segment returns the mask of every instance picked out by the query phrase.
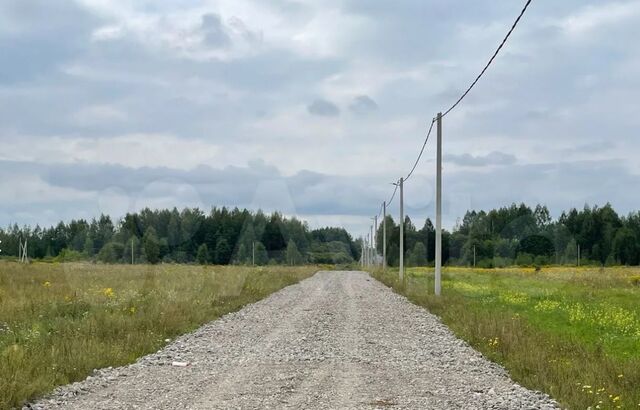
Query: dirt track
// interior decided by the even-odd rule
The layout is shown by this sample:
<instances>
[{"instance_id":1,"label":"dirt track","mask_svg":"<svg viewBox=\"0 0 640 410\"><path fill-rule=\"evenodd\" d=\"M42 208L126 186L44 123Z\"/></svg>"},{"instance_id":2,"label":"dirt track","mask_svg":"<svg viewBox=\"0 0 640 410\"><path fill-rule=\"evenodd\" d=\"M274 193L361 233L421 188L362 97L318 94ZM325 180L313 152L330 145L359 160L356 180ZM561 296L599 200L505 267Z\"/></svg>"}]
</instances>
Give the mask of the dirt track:
<instances>
[{"instance_id":1,"label":"dirt track","mask_svg":"<svg viewBox=\"0 0 640 410\"><path fill-rule=\"evenodd\" d=\"M108 409L151 408L155 409L302 408L322 409L381 408L451 409L527 409L554 408L555 404L546 396L526 390L512 381L501 368L489 362L450 332L436 317L410 303L364 273L356 272L320 272L313 277L284 289L259 302L204 326L195 332L181 337L159 352L143 358L131 366L100 371L86 381L61 388L53 395L33 405L37 408ZM172 366L175 361L190 363L187 367Z\"/></svg>"}]
</instances>

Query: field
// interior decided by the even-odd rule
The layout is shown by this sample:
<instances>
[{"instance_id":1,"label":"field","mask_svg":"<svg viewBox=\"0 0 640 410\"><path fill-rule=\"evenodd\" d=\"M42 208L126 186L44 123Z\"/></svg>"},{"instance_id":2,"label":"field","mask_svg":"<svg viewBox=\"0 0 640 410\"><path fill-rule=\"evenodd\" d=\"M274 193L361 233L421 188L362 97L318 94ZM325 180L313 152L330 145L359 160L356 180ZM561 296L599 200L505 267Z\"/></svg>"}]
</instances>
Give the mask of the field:
<instances>
[{"instance_id":1,"label":"field","mask_svg":"<svg viewBox=\"0 0 640 410\"><path fill-rule=\"evenodd\" d=\"M537 272L533 269L483 269L447 268L443 270L443 292L440 298L433 296L433 268L420 268L408 269L404 286L397 279L399 271L374 271L374 276L437 315L459 336L491 359L504 365L515 380L527 387L547 392L564 406L575 409L640 408L640 268L574 268L552 267Z\"/></svg>"},{"instance_id":2,"label":"field","mask_svg":"<svg viewBox=\"0 0 640 410\"><path fill-rule=\"evenodd\" d=\"M142 265L51 264L37 263L26 265L0 261L0 409L11 408L51 390L56 386L83 379L96 368L126 364L145 354L156 351L176 336L190 331L207 322L266 296L275 291L312 275L318 268L313 266L297 267L265 267L257 268L224 266Z\"/></svg>"}]
</instances>

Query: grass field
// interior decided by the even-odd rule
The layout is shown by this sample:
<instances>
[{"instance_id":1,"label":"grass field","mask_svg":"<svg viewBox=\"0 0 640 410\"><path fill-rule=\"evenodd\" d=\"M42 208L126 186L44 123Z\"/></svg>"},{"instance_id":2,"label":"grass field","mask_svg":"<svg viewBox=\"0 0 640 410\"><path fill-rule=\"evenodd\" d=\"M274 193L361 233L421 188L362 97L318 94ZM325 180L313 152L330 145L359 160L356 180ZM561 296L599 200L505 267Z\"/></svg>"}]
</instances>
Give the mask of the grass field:
<instances>
[{"instance_id":1,"label":"grass field","mask_svg":"<svg viewBox=\"0 0 640 410\"><path fill-rule=\"evenodd\" d=\"M229 266L139 265L51 264L36 263L27 265L0 261L0 409L11 408L51 390L56 386L83 379L95 368L128 364L143 355L157 350L166 344L165 340L190 331L207 322L247 304L258 300L277 290L312 275L318 268L313 266L297 267L268 267L254 268Z\"/></svg>"},{"instance_id":2,"label":"grass field","mask_svg":"<svg viewBox=\"0 0 640 410\"><path fill-rule=\"evenodd\" d=\"M640 408L640 268L575 268L553 267L536 272L532 269L494 269L490 270L457 268L445 268L443 272L443 292L440 298L433 296L433 268L420 268L408 269L404 286L398 280L398 271L373 272L374 276L418 304L438 315L459 336L491 359L504 365L515 380L527 387L547 392L564 406L574 409Z\"/></svg>"}]
</instances>

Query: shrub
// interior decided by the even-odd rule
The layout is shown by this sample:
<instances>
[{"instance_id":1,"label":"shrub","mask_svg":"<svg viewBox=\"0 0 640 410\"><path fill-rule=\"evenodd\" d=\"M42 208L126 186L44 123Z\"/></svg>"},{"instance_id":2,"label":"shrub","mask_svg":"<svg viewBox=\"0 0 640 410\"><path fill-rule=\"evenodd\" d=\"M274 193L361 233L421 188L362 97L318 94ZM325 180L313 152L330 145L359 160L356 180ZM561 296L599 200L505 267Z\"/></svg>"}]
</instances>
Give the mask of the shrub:
<instances>
[{"instance_id":1,"label":"shrub","mask_svg":"<svg viewBox=\"0 0 640 410\"><path fill-rule=\"evenodd\" d=\"M83 260L86 257L80 252L72 249L64 248L57 257L53 258L55 262L74 262Z\"/></svg>"},{"instance_id":2,"label":"shrub","mask_svg":"<svg viewBox=\"0 0 640 410\"><path fill-rule=\"evenodd\" d=\"M116 263L121 261L124 251L124 245L120 243L114 242L109 242L103 246L97 256L98 261L105 263Z\"/></svg>"},{"instance_id":3,"label":"shrub","mask_svg":"<svg viewBox=\"0 0 640 410\"><path fill-rule=\"evenodd\" d=\"M515 263L520 266L530 266L534 263L532 254L524 253L518 253Z\"/></svg>"}]
</instances>

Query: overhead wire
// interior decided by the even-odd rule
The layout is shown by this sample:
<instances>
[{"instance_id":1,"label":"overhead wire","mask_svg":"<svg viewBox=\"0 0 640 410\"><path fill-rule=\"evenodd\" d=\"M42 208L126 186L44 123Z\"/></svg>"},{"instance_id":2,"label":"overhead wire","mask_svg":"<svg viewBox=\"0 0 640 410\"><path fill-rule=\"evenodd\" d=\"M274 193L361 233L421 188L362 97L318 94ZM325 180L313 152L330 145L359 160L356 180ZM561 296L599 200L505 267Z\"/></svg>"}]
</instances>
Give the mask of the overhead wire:
<instances>
[{"instance_id":1,"label":"overhead wire","mask_svg":"<svg viewBox=\"0 0 640 410\"><path fill-rule=\"evenodd\" d=\"M425 139L419 154L411 170L408 174L404 179L405 182L411 177L417 166L425 149L427 143L432 132L434 124L437 120L434 118L431 123L429 128Z\"/></svg>"},{"instance_id":2,"label":"overhead wire","mask_svg":"<svg viewBox=\"0 0 640 410\"><path fill-rule=\"evenodd\" d=\"M519 23L533 0L527 0L522 9L509 30L491 57L487 63L471 84L465 91L456 101L453 105L442 114L441 119L452 111L459 105L475 86L486 72L496 58ZM411 177L417 166L423 154L437 118L433 118L419 154L411 170L404 179L404 183ZM387 206L390 205L395 197L399 184L394 182L395 188L390 198L387 202Z\"/></svg>"},{"instance_id":3,"label":"overhead wire","mask_svg":"<svg viewBox=\"0 0 640 410\"><path fill-rule=\"evenodd\" d=\"M441 115L444 117L459 105L461 101L465 98L476 84L485 73L489 67L493 62L506 42L513 32L526 11L530 4L531 4L532 0L527 0L523 8L510 29L492 56L488 62L480 73L467 89L453 105Z\"/></svg>"}]
</instances>

